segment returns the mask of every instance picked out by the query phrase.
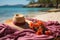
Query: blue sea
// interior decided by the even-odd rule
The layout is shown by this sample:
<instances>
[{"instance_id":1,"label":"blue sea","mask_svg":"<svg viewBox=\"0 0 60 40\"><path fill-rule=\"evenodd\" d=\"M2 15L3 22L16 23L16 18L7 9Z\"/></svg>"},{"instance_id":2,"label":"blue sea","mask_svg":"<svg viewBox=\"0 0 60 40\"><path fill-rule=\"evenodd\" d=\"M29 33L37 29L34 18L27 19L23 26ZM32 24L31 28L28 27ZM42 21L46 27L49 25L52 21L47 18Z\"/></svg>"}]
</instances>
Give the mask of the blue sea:
<instances>
[{"instance_id":1,"label":"blue sea","mask_svg":"<svg viewBox=\"0 0 60 40\"><path fill-rule=\"evenodd\" d=\"M12 18L14 14L24 14L24 15L32 13L33 14L37 13L41 11L46 11L52 8L25 8L13 7L0 7L0 22L2 22L7 19Z\"/></svg>"}]
</instances>

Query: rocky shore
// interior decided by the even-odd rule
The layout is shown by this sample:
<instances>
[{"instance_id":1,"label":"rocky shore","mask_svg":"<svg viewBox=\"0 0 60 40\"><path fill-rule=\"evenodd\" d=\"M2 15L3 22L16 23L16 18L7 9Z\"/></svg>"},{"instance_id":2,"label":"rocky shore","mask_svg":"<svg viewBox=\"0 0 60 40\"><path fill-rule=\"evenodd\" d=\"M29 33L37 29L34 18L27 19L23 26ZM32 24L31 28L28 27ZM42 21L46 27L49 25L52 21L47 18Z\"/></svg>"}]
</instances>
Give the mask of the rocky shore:
<instances>
[{"instance_id":1,"label":"rocky shore","mask_svg":"<svg viewBox=\"0 0 60 40\"><path fill-rule=\"evenodd\" d=\"M55 8L57 6L51 3L47 4L42 4L44 3L41 4L35 3L33 4L29 4L25 6L31 8L37 7L40 8L40 7L44 7L47 8L47 7L51 8ZM58 6L60 9L60 4Z\"/></svg>"}]
</instances>

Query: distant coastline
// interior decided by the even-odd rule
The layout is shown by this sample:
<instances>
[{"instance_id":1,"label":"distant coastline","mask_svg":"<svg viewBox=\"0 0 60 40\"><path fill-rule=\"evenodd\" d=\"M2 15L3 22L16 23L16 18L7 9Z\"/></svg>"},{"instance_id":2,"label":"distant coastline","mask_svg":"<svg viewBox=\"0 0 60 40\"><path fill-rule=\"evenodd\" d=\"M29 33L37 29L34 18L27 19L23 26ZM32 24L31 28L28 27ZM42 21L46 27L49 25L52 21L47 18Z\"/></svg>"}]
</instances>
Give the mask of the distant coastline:
<instances>
[{"instance_id":1,"label":"distant coastline","mask_svg":"<svg viewBox=\"0 0 60 40\"><path fill-rule=\"evenodd\" d=\"M17 5L6 5L0 6L1 7L25 7L25 5L19 4Z\"/></svg>"},{"instance_id":2,"label":"distant coastline","mask_svg":"<svg viewBox=\"0 0 60 40\"><path fill-rule=\"evenodd\" d=\"M6 5L0 6L1 7L16 7L27 8L55 8L56 6L57 5L49 4L50 5L46 4L40 4L34 3L36 4L32 4L24 5L20 4L14 5ZM59 7L60 9L60 5L59 3Z\"/></svg>"}]
</instances>

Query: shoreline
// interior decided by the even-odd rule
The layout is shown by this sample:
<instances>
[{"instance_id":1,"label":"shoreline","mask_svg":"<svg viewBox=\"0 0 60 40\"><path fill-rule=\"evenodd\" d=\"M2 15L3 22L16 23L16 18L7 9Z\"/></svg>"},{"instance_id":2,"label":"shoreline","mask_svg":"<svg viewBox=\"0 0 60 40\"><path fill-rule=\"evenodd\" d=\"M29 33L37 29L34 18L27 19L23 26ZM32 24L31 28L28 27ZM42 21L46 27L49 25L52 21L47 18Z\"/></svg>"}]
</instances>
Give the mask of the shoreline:
<instances>
[{"instance_id":1,"label":"shoreline","mask_svg":"<svg viewBox=\"0 0 60 40\"><path fill-rule=\"evenodd\" d=\"M45 21L59 21L60 23L60 17L59 19L60 15L60 12L32 12L34 13L29 13L24 15L23 13L23 15L26 17L33 18ZM4 23L5 20L13 18L14 17L10 17L8 18L5 17L0 19L1 21L0 23ZM4 20L2 20L2 19L3 19Z\"/></svg>"}]
</instances>

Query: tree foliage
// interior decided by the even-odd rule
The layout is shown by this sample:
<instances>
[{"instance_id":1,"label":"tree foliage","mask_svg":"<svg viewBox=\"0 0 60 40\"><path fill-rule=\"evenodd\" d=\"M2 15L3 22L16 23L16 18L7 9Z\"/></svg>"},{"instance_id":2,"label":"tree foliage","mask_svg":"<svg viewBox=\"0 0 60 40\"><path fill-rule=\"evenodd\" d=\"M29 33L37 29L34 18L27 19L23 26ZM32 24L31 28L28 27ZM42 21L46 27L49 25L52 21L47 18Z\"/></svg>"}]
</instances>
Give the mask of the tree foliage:
<instances>
[{"instance_id":1,"label":"tree foliage","mask_svg":"<svg viewBox=\"0 0 60 40\"><path fill-rule=\"evenodd\" d=\"M35 0L28 0L30 1L29 4L31 4L35 3Z\"/></svg>"},{"instance_id":2,"label":"tree foliage","mask_svg":"<svg viewBox=\"0 0 60 40\"><path fill-rule=\"evenodd\" d=\"M37 3L47 3L45 4L50 3L56 4L57 2L56 3L57 0L37 0ZM36 1L34 0L28 0L31 2L29 3L34 3ZM58 2L60 5L60 0L58 0Z\"/></svg>"}]
</instances>

